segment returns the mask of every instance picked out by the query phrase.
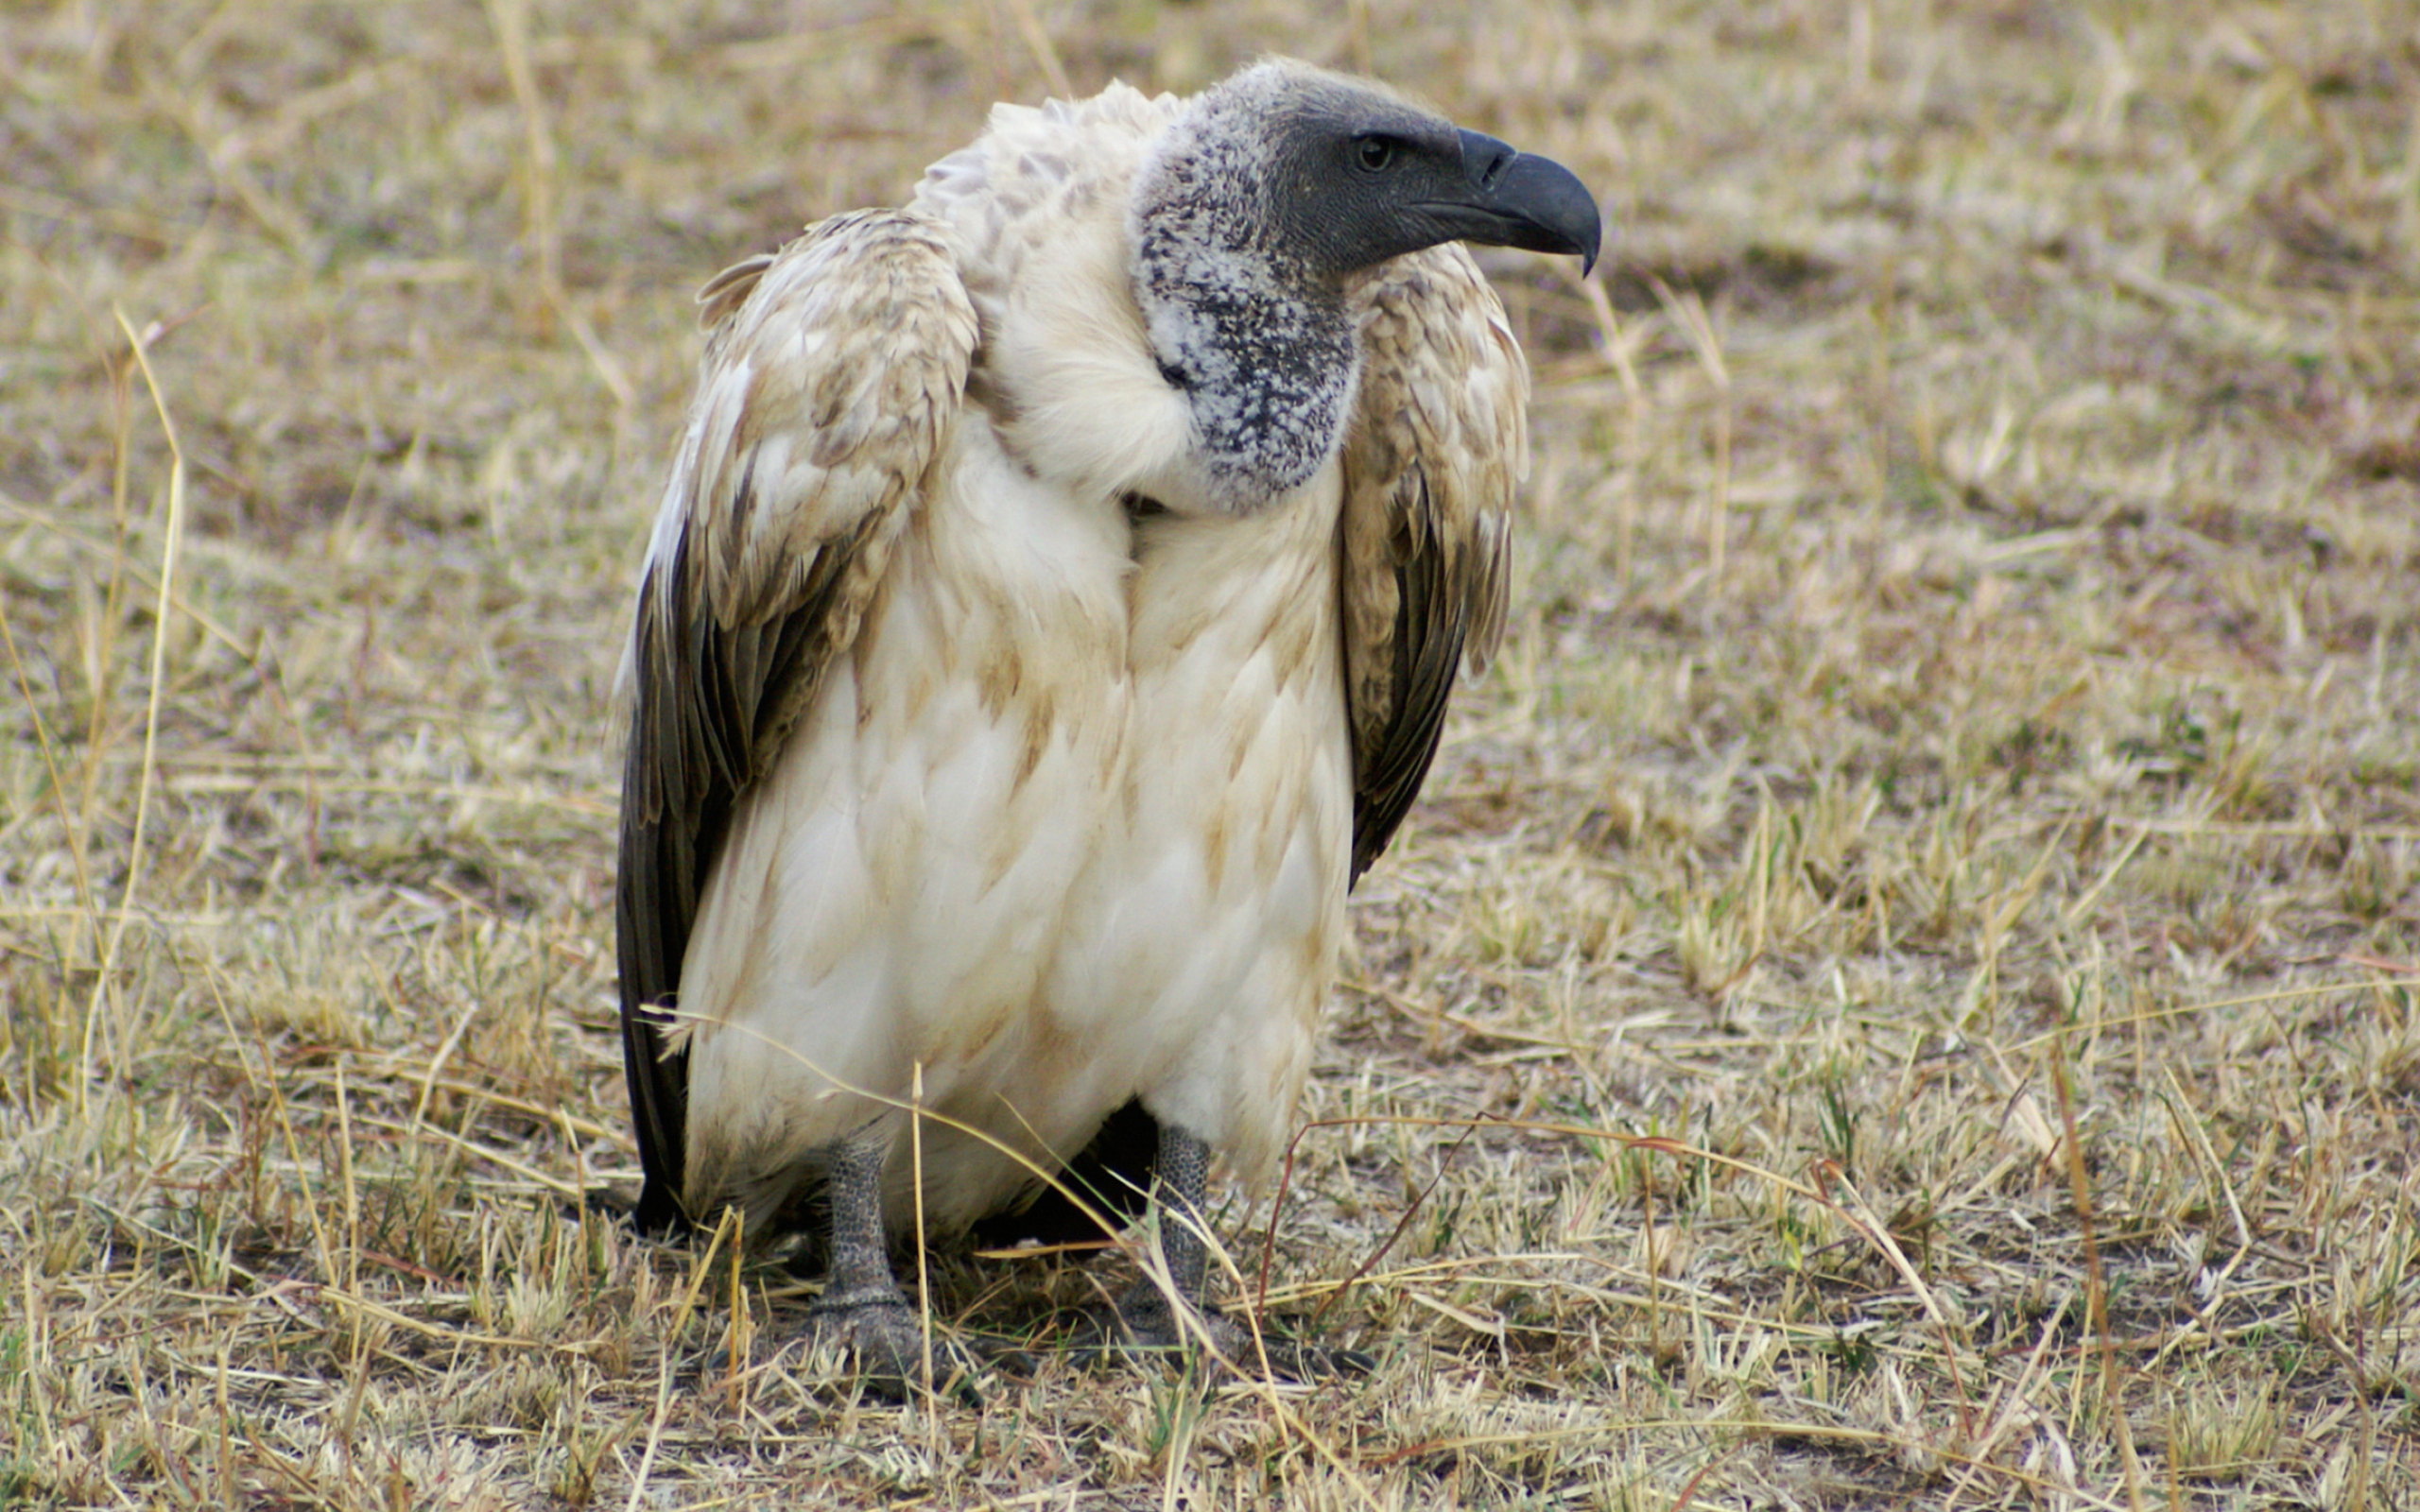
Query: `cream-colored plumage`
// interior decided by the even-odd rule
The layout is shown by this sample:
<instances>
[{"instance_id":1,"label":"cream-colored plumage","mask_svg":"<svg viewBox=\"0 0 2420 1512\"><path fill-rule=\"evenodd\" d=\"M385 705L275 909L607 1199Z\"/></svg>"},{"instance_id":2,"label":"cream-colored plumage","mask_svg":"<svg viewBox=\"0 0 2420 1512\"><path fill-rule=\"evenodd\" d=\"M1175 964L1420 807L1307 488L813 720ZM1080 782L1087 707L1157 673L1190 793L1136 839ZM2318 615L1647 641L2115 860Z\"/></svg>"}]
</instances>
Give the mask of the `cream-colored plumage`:
<instances>
[{"instance_id":1,"label":"cream-colored plumage","mask_svg":"<svg viewBox=\"0 0 2420 1512\"><path fill-rule=\"evenodd\" d=\"M909 208L841 215L718 277L700 295L710 334L694 408L649 545L631 647L620 918L631 1082L649 1178L641 1217L673 1223L737 1202L758 1232L817 1196L848 1149L879 1163L884 1225L943 1233L1014 1205L1130 1103L1258 1178L1291 1124L1342 931L1345 891L1394 830L1426 769L1458 664L1482 665L1502 631L1512 492L1525 467L1526 372L1499 304L1460 247L1411 245L1305 297L1340 302L1341 349L1324 369L1263 342L1280 387L1255 398L1211 391L1189 365L1253 373L1217 352L1260 327L1187 325L1183 288L1136 258L1162 232L1154 194L1200 217L1168 145L1207 131L1188 102L1114 87L1086 103L999 109L976 145L935 164ZM1293 64L1270 64L1228 88L1245 101L1305 99L1305 115L1364 110L1390 131L1452 131L1377 91ZM1252 405L1295 390L1344 396L1323 452L1281 434L1256 453ZM912 1099L940 1117L897 1138Z\"/></svg>"},{"instance_id":2,"label":"cream-colored plumage","mask_svg":"<svg viewBox=\"0 0 2420 1512\"><path fill-rule=\"evenodd\" d=\"M1383 846L1425 773L1458 662L1482 671L1500 637L1509 569L1509 505L1526 465L1526 369L1496 298L1461 248L1409 253L1362 279L1353 297L1363 351L1358 402L1340 455L1302 489L1251 519L1162 515L1137 522L1130 650L1133 707L1121 824L1105 838L1069 928L1048 997L1112 1025L1124 1016L1144 1031L1143 1103L1158 1118L1197 1131L1249 1182L1267 1176L1291 1125L1341 936L1346 887Z\"/></svg>"}]
</instances>

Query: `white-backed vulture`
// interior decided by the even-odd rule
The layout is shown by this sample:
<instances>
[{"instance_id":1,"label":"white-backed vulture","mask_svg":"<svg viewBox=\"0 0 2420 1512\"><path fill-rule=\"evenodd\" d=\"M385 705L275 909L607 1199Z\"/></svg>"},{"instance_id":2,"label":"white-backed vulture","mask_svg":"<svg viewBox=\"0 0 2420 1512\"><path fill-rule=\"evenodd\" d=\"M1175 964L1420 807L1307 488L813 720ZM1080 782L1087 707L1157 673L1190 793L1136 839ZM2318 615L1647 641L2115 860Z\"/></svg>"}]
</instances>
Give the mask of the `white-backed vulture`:
<instances>
[{"instance_id":1,"label":"white-backed vulture","mask_svg":"<svg viewBox=\"0 0 2420 1512\"><path fill-rule=\"evenodd\" d=\"M1599 212L1571 173L1407 103L1376 84L1270 60L1187 100L1112 87L1083 103L996 108L979 140L931 167L907 208L838 215L704 286L702 375L646 556L624 679L629 701L617 903L627 1068L645 1173L641 1225L677 1228L738 1204L752 1234L802 1221L825 1225L831 1280L816 1314L877 1379L906 1380L924 1342L887 1258L891 1240L995 1223L1050 1231L1075 1210L1033 1174L1062 1168L1123 1217L1145 1187L1189 1220L1161 1224L1164 1254L1188 1306L1203 1306L1200 1212L1212 1155L1247 1182L1270 1170L1297 1106L1342 931L1346 890L1385 847L1427 772L1458 665L1483 666L1503 628L1510 504L1526 463L1527 371L1499 303L1457 239L1596 257ZM1147 1282L1119 1310L1133 1336L1174 1342L1173 1305Z\"/></svg>"}]
</instances>

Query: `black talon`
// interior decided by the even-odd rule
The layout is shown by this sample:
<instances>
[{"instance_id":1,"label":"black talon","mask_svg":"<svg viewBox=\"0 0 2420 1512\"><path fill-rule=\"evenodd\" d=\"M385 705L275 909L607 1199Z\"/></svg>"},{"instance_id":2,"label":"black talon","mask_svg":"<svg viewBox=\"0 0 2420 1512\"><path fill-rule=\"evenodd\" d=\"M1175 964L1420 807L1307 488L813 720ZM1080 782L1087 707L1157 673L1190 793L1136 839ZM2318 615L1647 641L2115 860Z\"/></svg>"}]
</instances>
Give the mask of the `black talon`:
<instances>
[{"instance_id":1,"label":"black talon","mask_svg":"<svg viewBox=\"0 0 2420 1512\"><path fill-rule=\"evenodd\" d=\"M809 1329L817 1342L836 1346L848 1355L866 1388L892 1400L904 1400L925 1385L926 1337L920 1318L893 1287L838 1295L828 1294L809 1310ZM953 1396L970 1404L980 1400L974 1383L990 1360L977 1349L957 1341L935 1338L930 1343L931 1383L937 1394Z\"/></svg>"}]
</instances>

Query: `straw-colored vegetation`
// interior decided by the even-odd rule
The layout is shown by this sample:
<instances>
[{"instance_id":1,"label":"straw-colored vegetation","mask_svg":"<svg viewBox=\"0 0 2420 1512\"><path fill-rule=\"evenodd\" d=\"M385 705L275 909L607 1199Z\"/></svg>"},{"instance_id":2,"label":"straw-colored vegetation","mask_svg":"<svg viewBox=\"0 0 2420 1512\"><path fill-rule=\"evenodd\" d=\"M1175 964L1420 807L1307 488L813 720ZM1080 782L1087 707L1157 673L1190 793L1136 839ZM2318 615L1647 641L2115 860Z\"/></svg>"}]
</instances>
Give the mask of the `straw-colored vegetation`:
<instances>
[{"instance_id":1,"label":"straw-colored vegetation","mask_svg":"<svg viewBox=\"0 0 2420 1512\"><path fill-rule=\"evenodd\" d=\"M1066 3L368 5L60 0L0 23L0 1503L39 1506L805 1505L2406 1508L2420 1501L2420 8L2411 4L1710 3ZM980 1404L861 1399L830 1360L782 1351L807 1297L779 1267L637 1241L582 1193L633 1182L613 1015L610 782L599 752L628 583L696 355L689 291L722 265L838 208L897 201L922 164L972 136L987 102L1126 78L1184 91L1268 48L1374 71L1601 185L1619 239L1594 286L1542 259L1491 258L1539 372L1535 456L1508 655L1463 701L1424 806L1357 900L1358 936L1286 1191L1226 1214L1238 1291L1380 1361L1367 1379L1275 1389L1075 1369L1052 1350L1064 1317L1132 1260L934 1258L938 1322L1036 1337L1037 1374L985 1382Z\"/></svg>"}]
</instances>

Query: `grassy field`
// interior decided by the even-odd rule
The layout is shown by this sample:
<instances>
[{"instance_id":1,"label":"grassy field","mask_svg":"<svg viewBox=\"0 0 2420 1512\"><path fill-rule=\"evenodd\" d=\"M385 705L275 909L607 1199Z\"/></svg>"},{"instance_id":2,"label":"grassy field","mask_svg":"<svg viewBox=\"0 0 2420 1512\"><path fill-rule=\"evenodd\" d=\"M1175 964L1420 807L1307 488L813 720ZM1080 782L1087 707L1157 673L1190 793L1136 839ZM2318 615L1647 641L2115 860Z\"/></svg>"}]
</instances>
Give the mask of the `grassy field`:
<instances>
[{"instance_id":1,"label":"grassy field","mask_svg":"<svg viewBox=\"0 0 2420 1512\"><path fill-rule=\"evenodd\" d=\"M356 5L62 0L0 17L0 1501L8 1505L2044 1508L2420 1508L2420 5L1928 3L1239 3ZM1128 80L1189 91L1265 49L1374 71L1599 185L1617 235L1595 284L1541 258L1490 259L1538 371L1534 454L1507 655L1461 704L1424 805L1357 898L1357 933L1287 1187L1225 1213L1238 1291L1380 1361L1367 1379L1276 1389L1076 1369L1051 1352L1063 1314L1132 1273L1123 1257L935 1258L929 1300L942 1324L1037 1336L1038 1373L987 1382L979 1405L862 1400L828 1358L782 1350L808 1295L778 1267L636 1241L583 1193L635 1183L614 1022L607 701L632 572L697 353L690 292L714 270L836 209L899 200L923 164L973 136L987 102Z\"/></svg>"}]
</instances>

